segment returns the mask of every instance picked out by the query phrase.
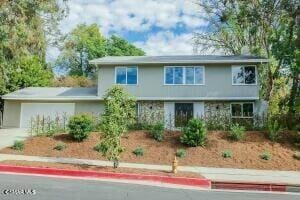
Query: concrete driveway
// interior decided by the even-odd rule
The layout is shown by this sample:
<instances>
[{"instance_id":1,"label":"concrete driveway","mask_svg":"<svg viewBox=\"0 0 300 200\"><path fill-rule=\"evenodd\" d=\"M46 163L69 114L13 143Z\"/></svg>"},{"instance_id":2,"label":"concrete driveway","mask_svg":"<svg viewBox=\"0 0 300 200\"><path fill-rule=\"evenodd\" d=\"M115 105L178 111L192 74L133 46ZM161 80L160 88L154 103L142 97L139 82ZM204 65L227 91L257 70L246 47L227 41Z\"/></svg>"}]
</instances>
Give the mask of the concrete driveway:
<instances>
[{"instance_id":1,"label":"concrete driveway","mask_svg":"<svg viewBox=\"0 0 300 200\"><path fill-rule=\"evenodd\" d=\"M25 140L29 135L27 129L13 128L9 129L0 129L0 149L4 148L5 147L11 146L14 142L14 141L19 140Z\"/></svg>"}]
</instances>

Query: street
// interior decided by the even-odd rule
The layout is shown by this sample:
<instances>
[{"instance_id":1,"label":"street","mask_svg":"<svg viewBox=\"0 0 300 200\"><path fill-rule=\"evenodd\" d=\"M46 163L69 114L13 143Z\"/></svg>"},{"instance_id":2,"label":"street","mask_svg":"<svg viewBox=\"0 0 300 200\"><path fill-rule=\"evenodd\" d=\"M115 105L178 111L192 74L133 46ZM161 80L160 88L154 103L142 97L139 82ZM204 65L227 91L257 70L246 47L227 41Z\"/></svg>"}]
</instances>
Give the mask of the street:
<instances>
[{"instance_id":1,"label":"street","mask_svg":"<svg viewBox=\"0 0 300 200\"><path fill-rule=\"evenodd\" d=\"M82 199L83 200L95 199L100 200L116 200L120 199L139 200L181 200L185 199L192 200L222 200L248 200L252 199L259 200L272 200L281 199L279 200L289 199L287 200L299 199L298 195L289 194L259 193L237 192L206 190L199 190L179 189L160 187L142 185L111 182L104 181L72 179L51 177L32 176L24 175L0 174L0 200L28 199L33 200L58 200L62 199L65 200L69 199L76 200ZM19 192L24 190L30 194L16 194L13 192Z\"/></svg>"}]
</instances>

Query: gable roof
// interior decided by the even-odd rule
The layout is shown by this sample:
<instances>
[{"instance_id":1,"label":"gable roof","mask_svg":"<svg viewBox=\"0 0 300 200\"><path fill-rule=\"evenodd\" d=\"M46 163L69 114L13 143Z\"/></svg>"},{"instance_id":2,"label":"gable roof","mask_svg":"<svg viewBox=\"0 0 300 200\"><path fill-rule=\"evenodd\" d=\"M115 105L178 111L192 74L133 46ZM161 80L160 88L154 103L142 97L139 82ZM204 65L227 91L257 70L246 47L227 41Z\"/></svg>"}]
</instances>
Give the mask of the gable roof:
<instances>
[{"instance_id":1,"label":"gable roof","mask_svg":"<svg viewBox=\"0 0 300 200\"><path fill-rule=\"evenodd\" d=\"M224 63L228 63L232 64L237 63L267 63L269 60L263 57L247 55L230 56L220 55L221 56L215 55L176 55L172 56L109 56L101 58L96 59L89 61L90 64L99 65L106 65L129 64L205 64Z\"/></svg>"},{"instance_id":2,"label":"gable roof","mask_svg":"<svg viewBox=\"0 0 300 200\"><path fill-rule=\"evenodd\" d=\"M94 88L81 88L59 87L28 87L2 96L2 99L19 100L96 100L100 98L97 95L97 88L93 87Z\"/></svg>"}]
</instances>

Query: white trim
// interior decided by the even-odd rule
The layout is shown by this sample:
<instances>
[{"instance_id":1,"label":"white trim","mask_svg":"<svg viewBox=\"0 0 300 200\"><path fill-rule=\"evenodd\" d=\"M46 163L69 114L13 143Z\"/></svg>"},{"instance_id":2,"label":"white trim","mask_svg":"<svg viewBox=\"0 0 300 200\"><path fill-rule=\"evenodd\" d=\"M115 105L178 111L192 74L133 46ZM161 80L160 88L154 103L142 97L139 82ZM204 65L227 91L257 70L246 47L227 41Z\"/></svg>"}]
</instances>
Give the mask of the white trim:
<instances>
[{"instance_id":1,"label":"white trim","mask_svg":"<svg viewBox=\"0 0 300 200\"><path fill-rule=\"evenodd\" d=\"M252 118L254 117L255 109L255 103L253 102L231 102L230 105L230 114L231 118ZM253 116L243 116L243 104L252 104L253 110ZM237 104L241 105L241 112L242 116L232 116L232 104Z\"/></svg>"},{"instance_id":2,"label":"white trim","mask_svg":"<svg viewBox=\"0 0 300 200\"><path fill-rule=\"evenodd\" d=\"M138 68L138 66L115 66L115 84L122 85L130 85L128 86L133 85L138 85L139 81L138 82L139 78L138 73L139 73ZM127 81L127 76L128 76L127 72L128 68L136 68L137 72L137 83L135 84L128 84ZM119 83L117 83L117 69L119 68L125 68L125 77L126 75L125 82L126 82L125 84Z\"/></svg>"},{"instance_id":3,"label":"white trim","mask_svg":"<svg viewBox=\"0 0 300 200\"><path fill-rule=\"evenodd\" d=\"M231 68L231 75L232 85L235 86L257 86L258 78L257 66L255 65L232 65ZM233 68L236 67L243 67L243 69L246 67L244 66L248 66L255 67L255 84L238 83L234 83L233 80ZM244 76L245 74L243 70L243 72ZM244 81L245 83L245 79L244 77Z\"/></svg>"},{"instance_id":4,"label":"white trim","mask_svg":"<svg viewBox=\"0 0 300 200\"><path fill-rule=\"evenodd\" d=\"M180 60L160 61L101 61L93 60L88 62L91 64L98 65L99 67L102 65L127 65L146 64L175 64L173 63L180 64L233 64L237 63L236 64L242 63L245 64L249 63L250 64L260 64L267 63L270 61L267 59L241 59L237 60Z\"/></svg>"},{"instance_id":5,"label":"white trim","mask_svg":"<svg viewBox=\"0 0 300 200\"><path fill-rule=\"evenodd\" d=\"M201 85L199 86L205 85L205 66L193 66L195 65L190 66L186 65L182 66L176 66L166 65L168 66L164 66L163 74L164 78L164 84L162 85L169 86L181 86L183 85L194 86ZM167 84L166 81L166 68L183 68L183 83L181 84ZM186 81L186 68L188 68L189 67L193 67L194 69L194 84L187 84ZM196 80L195 71L196 68L202 68L203 70L203 83L199 84L196 84L195 81ZM174 79L175 74L173 71L173 83L175 79Z\"/></svg>"},{"instance_id":6,"label":"white trim","mask_svg":"<svg viewBox=\"0 0 300 200\"><path fill-rule=\"evenodd\" d=\"M49 101L53 101L51 100L58 101L64 101L81 100L79 101L88 100L86 101L93 100L103 100L103 98L95 96L76 97L69 96L67 97L52 97L34 96L6 96L1 99L10 100L34 100Z\"/></svg>"},{"instance_id":7,"label":"white trim","mask_svg":"<svg viewBox=\"0 0 300 200\"><path fill-rule=\"evenodd\" d=\"M198 100L259 100L259 97L136 97L137 100L185 100L189 101ZM19 96L15 97L6 97L2 99L9 100L31 100L50 101L70 101L74 100L83 101L95 101L99 100L100 101L105 100L101 97L67 97L69 98L61 97L30 97Z\"/></svg>"}]
</instances>

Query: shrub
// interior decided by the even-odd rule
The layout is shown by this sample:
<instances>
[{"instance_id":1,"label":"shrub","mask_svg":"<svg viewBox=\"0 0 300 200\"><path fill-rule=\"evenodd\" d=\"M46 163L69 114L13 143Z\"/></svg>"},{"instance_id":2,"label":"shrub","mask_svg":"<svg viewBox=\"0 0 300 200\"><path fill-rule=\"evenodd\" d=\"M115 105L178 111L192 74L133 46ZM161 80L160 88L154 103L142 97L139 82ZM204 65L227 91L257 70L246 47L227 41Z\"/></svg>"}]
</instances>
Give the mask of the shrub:
<instances>
[{"instance_id":1,"label":"shrub","mask_svg":"<svg viewBox=\"0 0 300 200\"><path fill-rule=\"evenodd\" d=\"M186 157L187 154L185 149L178 149L176 152L176 156L180 158L182 158Z\"/></svg>"},{"instance_id":2,"label":"shrub","mask_svg":"<svg viewBox=\"0 0 300 200\"><path fill-rule=\"evenodd\" d=\"M232 156L232 152L230 151L223 151L222 153L222 157L225 158L231 158Z\"/></svg>"},{"instance_id":3,"label":"shrub","mask_svg":"<svg viewBox=\"0 0 300 200\"><path fill-rule=\"evenodd\" d=\"M164 137L164 124L160 122L155 124L154 124L151 129L151 134L152 132L153 137L155 140L160 142L163 141Z\"/></svg>"},{"instance_id":4,"label":"shrub","mask_svg":"<svg viewBox=\"0 0 300 200\"><path fill-rule=\"evenodd\" d=\"M137 148L132 152L137 156L143 156L144 155L144 151L142 147L139 147Z\"/></svg>"},{"instance_id":5,"label":"shrub","mask_svg":"<svg viewBox=\"0 0 300 200\"><path fill-rule=\"evenodd\" d=\"M60 142L53 148L56 150L61 151L65 149L66 148L66 144L62 142Z\"/></svg>"},{"instance_id":6,"label":"shrub","mask_svg":"<svg viewBox=\"0 0 300 200\"><path fill-rule=\"evenodd\" d=\"M183 128L183 134L180 138L181 143L185 144L185 145L193 147L200 146L204 146L207 138L207 132L204 121L200 119L195 119L196 118L189 120L189 121L186 127Z\"/></svg>"},{"instance_id":7,"label":"shrub","mask_svg":"<svg viewBox=\"0 0 300 200\"><path fill-rule=\"evenodd\" d=\"M275 141L277 141L280 137L281 132L282 130L280 125L277 120L271 121L270 119L268 122L269 138L270 140L274 142Z\"/></svg>"},{"instance_id":8,"label":"shrub","mask_svg":"<svg viewBox=\"0 0 300 200\"><path fill-rule=\"evenodd\" d=\"M93 129L93 117L92 119L91 115L85 114L80 114L78 115L74 115L74 116L70 118L68 125L69 131L69 133L74 140L78 141L82 141L88 137L90 133Z\"/></svg>"},{"instance_id":9,"label":"shrub","mask_svg":"<svg viewBox=\"0 0 300 200\"><path fill-rule=\"evenodd\" d=\"M229 134L229 138L236 141L239 141L245 138L245 130L244 126L240 126L240 125L236 123L237 124L233 124L230 128Z\"/></svg>"},{"instance_id":10,"label":"shrub","mask_svg":"<svg viewBox=\"0 0 300 200\"><path fill-rule=\"evenodd\" d=\"M270 160L272 156L271 153L267 152L264 152L260 155L261 159L266 160Z\"/></svg>"},{"instance_id":11,"label":"shrub","mask_svg":"<svg viewBox=\"0 0 300 200\"><path fill-rule=\"evenodd\" d=\"M100 153L106 152L107 148L106 150L106 146L105 146L100 143L98 143L94 148L94 150Z\"/></svg>"},{"instance_id":12,"label":"shrub","mask_svg":"<svg viewBox=\"0 0 300 200\"><path fill-rule=\"evenodd\" d=\"M22 141L14 141L14 143L12 147L12 149L16 150L21 151L24 149L24 142Z\"/></svg>"}]
</instances>

